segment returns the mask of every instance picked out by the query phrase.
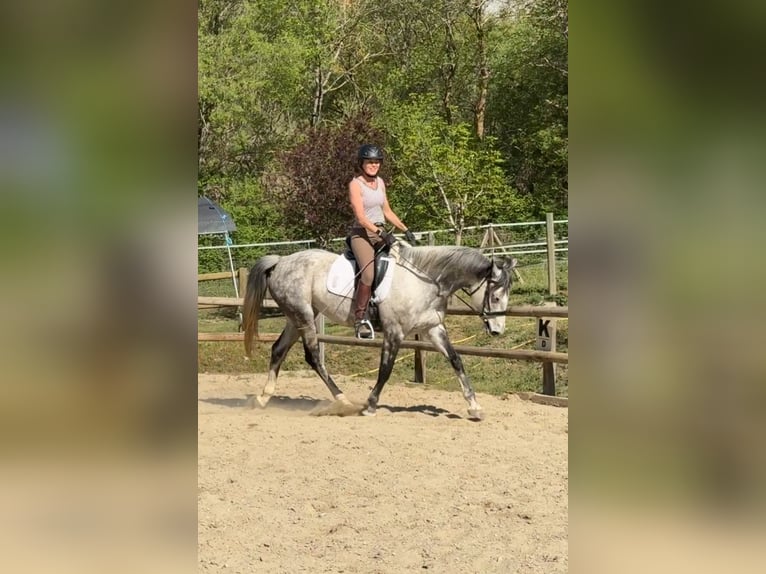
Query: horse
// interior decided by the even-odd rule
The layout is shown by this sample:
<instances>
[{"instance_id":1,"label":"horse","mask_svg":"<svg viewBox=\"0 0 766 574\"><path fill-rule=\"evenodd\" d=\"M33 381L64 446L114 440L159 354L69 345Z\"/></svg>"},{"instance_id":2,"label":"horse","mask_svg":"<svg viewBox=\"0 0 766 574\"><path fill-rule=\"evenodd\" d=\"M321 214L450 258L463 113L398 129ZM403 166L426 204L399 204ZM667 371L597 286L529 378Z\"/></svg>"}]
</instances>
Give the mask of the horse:
<instances>
[{"instance_id":1,"label":"horse","mask_svg":"<svg viewBox=\"0 0 766 574\"><path fill-rule=\"evenodd\" d=\"M448 301L451 295L461 290L470 298L470 306L479 313L487 333L499 336L505 329L505 312L512 283L512 269L516 264L516 259L503 257L486 258L478 249L461 246L412 246L400 239L391 247L390 255L395 261L394 276L388 296L376 305L383 336L377 381L361 414L375 416L381 391L389 378L402 341L410 334L425 335L450 362L458 378L470 418L482 420L483 413L459 355L450 341L444 323ZM272 347L268 378L261 395L255 397L261 407L265 407L275 391L280 367L291 347L301 338L307 363L318 374L336 401L347 407L354 408L336 384L320 360L315 318L321 314L337 324L354 325L352 298L331 293L326 286L328 273L339 254L319 249L307 249L285 256L267 255L259 259L250 270L243 308L244 345L247 356L251 358L253 338L258 335L258 322L263 299L267 290L286 318L286 326Z\"/></svg>"}]
</instances>

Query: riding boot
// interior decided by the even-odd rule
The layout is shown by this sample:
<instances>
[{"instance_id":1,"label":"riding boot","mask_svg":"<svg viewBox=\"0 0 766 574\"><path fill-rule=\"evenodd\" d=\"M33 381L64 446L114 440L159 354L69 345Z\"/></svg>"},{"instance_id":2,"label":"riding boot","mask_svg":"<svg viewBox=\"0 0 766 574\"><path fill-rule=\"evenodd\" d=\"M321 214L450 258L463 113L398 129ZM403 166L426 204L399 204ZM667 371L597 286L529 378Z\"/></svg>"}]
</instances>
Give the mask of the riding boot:
<instances>
[{"instance_id":1,"label":"riding boot","mask_svg":"<svg viewBox=\"0 0 766 574\"><path fill-rule=\"evenodd\" d=\"M374 331L370 321L365 317L371 294L372 287L364 284L360 281L357 287L354 304L355 330L356 338L363 339L374 339Z\"/></svg>"}]
</instances>

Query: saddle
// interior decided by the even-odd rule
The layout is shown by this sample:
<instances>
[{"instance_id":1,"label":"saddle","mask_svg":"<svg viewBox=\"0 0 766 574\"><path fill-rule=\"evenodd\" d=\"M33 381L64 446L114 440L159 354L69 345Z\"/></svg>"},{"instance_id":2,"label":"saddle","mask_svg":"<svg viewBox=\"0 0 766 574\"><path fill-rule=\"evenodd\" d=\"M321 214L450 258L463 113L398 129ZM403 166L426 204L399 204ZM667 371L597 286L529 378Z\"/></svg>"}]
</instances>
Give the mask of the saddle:
<instances>
[{"instance_id":1,"label":"saddle","mask_svg":"<svg viewBox=\"0 0 766 574\"><path fill-rule=\"evenodd\" d=\"M381 302L385 300L390 293L394 274L396 268L394 255L386 248L380 247L376 252L374 275L371 297L367 309L367 318L376 330L380 329L378 307ZM346 245L347 249L336 257L327 274L326 287L329 292L342 297L353 299L358 283L359 268L347 241Z\"/></svg>"}]
</instances>

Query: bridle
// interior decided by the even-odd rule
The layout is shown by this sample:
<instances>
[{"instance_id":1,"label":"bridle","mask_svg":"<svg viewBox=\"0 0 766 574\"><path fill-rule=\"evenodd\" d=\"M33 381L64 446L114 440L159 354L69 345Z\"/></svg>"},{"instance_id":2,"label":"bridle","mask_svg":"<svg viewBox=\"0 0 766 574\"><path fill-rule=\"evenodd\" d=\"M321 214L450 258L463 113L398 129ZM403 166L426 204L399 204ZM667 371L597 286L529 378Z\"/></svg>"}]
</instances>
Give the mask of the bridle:
<instances>
[{"instance_id":1,"label":"bridle","mask_svg":"<svg viewBox=\"0 0 766 574\"><path fill-rule=\"evenodd\" d=\"M474 311L478 313L478 315L487 326L490 317L504 314L504 312L494 312L490 310L490 302L491 294L496 286L502 283L502 274L500 279L493 279L492 274L494 267L494 261L486 276L471 290L464 288L461 290L471 298L486 282L486 285L481 310L476 310L469 301L460 300Z\"/></svg>"}]
</instances>

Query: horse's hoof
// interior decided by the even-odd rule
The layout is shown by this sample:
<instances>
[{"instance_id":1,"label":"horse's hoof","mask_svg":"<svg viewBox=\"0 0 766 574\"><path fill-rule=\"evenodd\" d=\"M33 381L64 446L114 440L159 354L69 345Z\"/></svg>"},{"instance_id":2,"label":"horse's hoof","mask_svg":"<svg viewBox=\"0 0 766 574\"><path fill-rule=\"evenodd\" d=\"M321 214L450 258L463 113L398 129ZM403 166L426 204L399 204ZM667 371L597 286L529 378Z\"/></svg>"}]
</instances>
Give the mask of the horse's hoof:
<instances>
[{"instance_id":1,"label":"horse's hoof","mask_svg":"<svg viewBox=\"0 0 766 574\"><path fill-rule=\"evenodd\" d=\"M361 414L364 416L370 416L368 417L376 416L376 412L375 409L371 409L368 407L363 410L362 410Z\"/></svg>"},{"instance_id":2,"label":"horse's hoof","mask_svg":"<svg viewBox=\"0 0 766 574\"><path fill-rule=\"evenodd\" d=\"M352 402L349 399L348 400L342 392L335 397L335 401L345 407L352 407L354 406Z\"/></svg>"},{"instance_id":3,"label":"horse's hoof","mask_svg":"<svg viewBox=\"0 0 766 574\"><path fill-rule=\"evenodd\" d=\"M480 421L484 420L485 416L483 409L468 409L469 419L474 420Z\"/></svg>"},{"instance_id":4,"label":"horse's hoof","mask_svg":"<svg viewBox=\"0 0 766 574\"><path fill-rule=\"evenodd\" d=\"M267 405L271 397L267 395L260 395L248 398L248 404L251 408L255 408L257 406L264 409Z\"/></svg>"}]
</instances>

